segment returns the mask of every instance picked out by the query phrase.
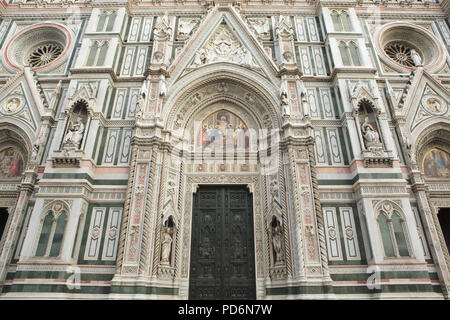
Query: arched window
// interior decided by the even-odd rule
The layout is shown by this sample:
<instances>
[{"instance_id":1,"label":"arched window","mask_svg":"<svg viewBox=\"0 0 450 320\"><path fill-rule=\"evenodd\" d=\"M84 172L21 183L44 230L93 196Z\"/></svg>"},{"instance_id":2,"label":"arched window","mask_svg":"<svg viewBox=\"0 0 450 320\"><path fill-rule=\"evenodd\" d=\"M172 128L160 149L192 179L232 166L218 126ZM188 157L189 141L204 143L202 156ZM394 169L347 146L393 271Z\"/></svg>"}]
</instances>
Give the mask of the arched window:
<instances>
[{"instance_id":1,"label":"arched window","mask_svg":"<svg viewBox=\"0 0 450 320\"><path fill-rule=\"evenodd\" d=\"M344 66L350 66L351 64L348 47L344 41L341 41L339 45L339 50L341 55L342 61Z\"/></svg>"},{"instance_id":2,"label":"arched window","mask_svg":"<svg viewBox=\"0 0 450 320\"><path fill-rule=\"evenodd\" d=\"M105 11L103 11L99 16L97 27L97 32L100 32L104 30L105 23L107 18L107 12Z\"/></svg>"},{"instance_id":3,"label":"arched window","mask_svg":"<svg viewBox=\"0 0 450 320\"><path fill-rule=\"evenodd\" d=\"M99 48L98 43L99 42L95 41L94 42L91 46L88 58L87 59L86 66L93 66L96 58L97 56L97 52Z\"/></svg>"},{"instance_id":4,"label":"arched window","mask_svg":"<svg viewBox=\"0 0 450 320\"><path fill-rule=\"evenodd\" d=\"M331 18L334 26L334 30L338 32L345 31L352 31L352 27L351 22L349 15L347 11L339 11L333 10L331 13Z\"/></svg>"},{"instance_id":5,"label":"arched window","mask_svg":"<svg viewBox=\"0 0 450 320\"><path fill-rule=\"evenodd\" d=\"M59 256L61 249L62 243L65 227L67 223L67 216L65 212L62 212L58 218L56 224L55 231L53 237L49 256L51 257L55 257Z\"/></svg>"},{"instance_id":6,"label":"arched window","mask_svg":"<svg viewBox=\"0 0 450 320\"><path fill-rule=\"evenodd\" d=\"M393 258L398 257L409 257L409 251L406 238L405 236L404 223L403 219L399 213L395 211L390 212L380 211L377 218L382 240L385 257Z\"/></svg>"},{"instance_id":7,"label":"arched window","mask_svg":"<svg viewBox=\"0 0 450 320\"><path fill-rule=\"evenodd\" d=\"M348 44L344 41L340 41L339 46L339 50L341 55L342 61L344 66L361 66L361 62L359 53L359 49L357 45L352 41Z\"/></svg>"},{"instance_id":8,"label":"arched window","mask_svg":"<svg viewBox=\"0 0 450 320\"><path fill-rule=\"evenodd\" d=\"M340 15L344 31L352 31L352 27L350 19L348 12L344 11Z\"/></svg>"},{"instance_id":9,"label":"arched window","mask_svg":"<svg viewBox=\"0 0 450 320\"><path fill-rule=\"evenodd\" d=\"M352 61L352 65L358 66L362 65L361 64L359 53L359 50L356 44L352 41L351 41L349 45L350 54Z\"/></svg>"},{"instance_id":10,"label":"arched window","mask_svg":"<svg viewBox=\"0 0 450 320\"><path fill-rule=\"evenodd\" d=\"M340 14L336 11L332 11L331 14L331 16L333 23L335 31L342 31L342 25L340 17Z\"/></svg>"},{"instance_id":11,"label":"arched window","mask_svg":"<svg viewBox=\"0 0 450 320\"><path fill-rule=\"evenodd\" d=\"M53 223L53 216L52 212L48 212L44 219L38 243L37 249L35 255L38 256L44 256L46 253L49 241L49 239Z\"/></svg>"},{"instance_id":12,"label":"arched window","mask_svg":"<svg viewBox=\"0 0 450 320\"><path fill-rule=\"evenodd\" d=\"M109 45L108 41L94 41L91 46L88 57L86 62L86 66L100 66L104 65Z\"/></svg>"},{"instance_id":13,"label":"arched window","mask_svg":"<svg viewBox=\"0 0 450 320\"><path fill-rule=\"evenodd\" d=\"M380 213L378 217L378 221L381 234L384 251L386 257L395 257L395 255L394 248L389 225L388 219L386 215L382 213Z\"/></svg>"},{"instance_id":14,"label":"arched window","mask_svg":"<svg viewBox=\"0 0 450 320\"><path fill-rule=\"evenodd\" d=\"M101 47L100 50L96 64L98 66L103 66L105 62L106 57L108 50L108 42L104 41L106 42L103 42Z\"/></svg>"},{"instance_id":15,"label":"arched window","mask_svg":"<svg viewBox=\"0 0 450 320\"><path fill-rule=\"evenodd\" d=\"M102 32L104 31L109 32L113 30L115 20L117 15L116 12L113 12L103 11L99 16L96 32Z\"/></svg>"},{"instance_id":16,"label":"arched window","mask_svg":"<svg viewBox=\"0 0 450 320\"><path fill-rule=\"evenodd\" d=\"M113 30L115 19L116 21L116 12L111 12L113 13L109 14L108 18L108 22L106 26L106 31L108 32Z\"/></svg>"},{"instance_id":17,"label":"arched window","mask_svg":"<svg viewBox=\"0 0 450 320\"><path fill-rule=\"evenodd\" d=\"M35 256L40 257L57 257L60 255L63 238L64 233L67 222L67 215L64 210L57 216L52 212L54 211L49 211L42 221L42 226L38 242L35 254Z\"/></svg>"}]
</instances>

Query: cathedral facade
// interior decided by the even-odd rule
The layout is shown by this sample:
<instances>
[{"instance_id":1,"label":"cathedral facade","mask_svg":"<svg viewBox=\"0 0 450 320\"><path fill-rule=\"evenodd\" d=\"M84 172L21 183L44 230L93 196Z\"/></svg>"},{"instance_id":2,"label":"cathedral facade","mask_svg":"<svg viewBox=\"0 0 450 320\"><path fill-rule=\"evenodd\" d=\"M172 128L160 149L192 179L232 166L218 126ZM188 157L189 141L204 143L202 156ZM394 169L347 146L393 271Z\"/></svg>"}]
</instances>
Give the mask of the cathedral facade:
<instances>
[{"instance_id":1,"label":"cathedral facade","mask_svg":"<svg viewBox=\"0 0 450 320\"><path fill-rule=\"evenodd\" d=\"M2 0L0 11L0 299L450 299L450 49L449 0L416 0L254 0L127 0Z\"/></svg>"}]
</instances>

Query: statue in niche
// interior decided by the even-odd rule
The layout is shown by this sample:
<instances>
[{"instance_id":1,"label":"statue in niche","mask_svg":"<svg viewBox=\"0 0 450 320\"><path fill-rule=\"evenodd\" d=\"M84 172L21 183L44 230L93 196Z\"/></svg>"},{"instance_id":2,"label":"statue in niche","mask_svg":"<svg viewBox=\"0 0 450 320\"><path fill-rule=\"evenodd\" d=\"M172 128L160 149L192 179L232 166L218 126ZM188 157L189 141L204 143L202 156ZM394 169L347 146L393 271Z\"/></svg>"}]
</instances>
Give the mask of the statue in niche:
<instances>
[{"instance_id":1,"label":"statue in niche","mask_svg":"<svg viewBox=\"0 0 450 320\"><path fill-rule=\"evenodd\" d=\"M289 105L288 94L285 82L283 80L280 87L280 92L281 104L284 105Z\"/></svg>"},{"instance_id":2,"label":"statue in niche","mask_svg":"<svg viewBox=\"0 0 450 320\"><path fill-rule=\"evenodd\" d=\"M420 55L419 55L415 49L411 49L410 51L412 61L413 59L414 64L416 67L424 65L422 63L422 59Z\"/></svg>"},{"instance_id":3,"label":"statue in niche","mask_svg":"<svg viewBox=\"0 0 450 320\"><path fill-rule=\"evenodd\" d=\"M279 189L277 180L274 180L270 183L270 193L273 201L278 198L278 195ZM276 179L276 177L274 178Z\"/></svg>"},{"instance_id":4,"label":"statue in niche","mask_svg":"<svg viewBox=\"0 0 450 320\"><path fill-rule=\"evenodd\" d=\"M380 141L378 132L377 132L369 122L369 121L368 117L364 117L366 118L361 126L363 137L367 147L369 148L373 146L380 146Z\"/></svg>"},{"instance_id":5,"label":"statue in niche","mask_svg":"<svg viewBox=\"0 0 450 320\"><path fill-rule=\"evenodd\" d=\"M281 104L284 105L289 105L289 101L288 98L286 90L285 92L284 90L281 94Z\"/></svg>"},{"instance_id":6,"label":"statue in niche","mask_svg":"<svg viewBox=\"0 0 450 320\"><path fill-rule=\"evenodd\" d=\"M159 94L160 96L164 96L167 95L167 88L166 79L164 75L162 75L160 82Z\"/></svg>"},{"instance_id":7,"label":"statue in niche","mask_svg":"<svg viewBox=\"0 0 450 320\"><path fill-rule=\"evenodd\" d=\"M78 100L68 112L69 117L68 123L67 130L63 140L63 150L67 151L72 150L79 150L84 136L85 132L86 125L88 118L87 102L82 99Z\"/></svg>"},{"instance_id":8,"label":"statue in niche","mask_svg":"<svg viewBox=\"0 0 450 320\"><path fill-rule=\"evenodd\" d=\"M147 82L145 79L144 81L139 94L139 98L136 107L136 118L138 119L142 119L144 110L145 102L147 94Z\"/></svg>"},{"instance_id":9,"label":"statue in niche","mask_svg":"<svg viewBox=\"0 0 450 320\"><path fill-rule=\"evenodd\" d=\"M161 258L161 262L165 264L169 264L169 260L171 252L172 242L172 233L171 228L165 228L163 232L162 247Z\"/></svg>"},{"instance_id":10,"label":"statue in niche","mask_svg":"<svg viewBox=\"0 0 450 320\"><path fill-rule=\"evenodd\" d=\"M278 264L282 262L282 232L280 223L274 216L271 225L272 231L271 229L272 235L272 243L274 259L273 259L275 264Z\"/></svg>"},{"instance_id":11,"label":"statue in niche","mask_svg":"<svg viewBox=\"0 0 450 320\"><path fill-rule=\"evenodd\" d=\"M172 218L173 217L169 217L167 221L164 224L164 226L162 232L161 253L161 260L162 264L170 265L170 258L172 250L172 246L174 229L174 224Z\"/></svg>"},{"instance_id":12,"label":"statue in niche","mask_svg":"<svg viewBox=\"0 0 450 320\"><path fill-rule=\"evenodd\" d=\"M36 162L37 160L38 155L40 146L38 144L34 144L33 147L31 155L31 160L32 162Z\"/></svg>"},{"instance_id":13,"label":"statue in niche","mask_svg":"<svg viewBox=\"0 0 450 320\"><path fill-rule=\"evenodd\" d=\"M64 148L74 148L79 149L81 141L82 141L84 133L85 126L84 125L80 118L75 118L74 120L70 122L69 127L69 129L64 139Z\"/></svg>"}]
</instances>

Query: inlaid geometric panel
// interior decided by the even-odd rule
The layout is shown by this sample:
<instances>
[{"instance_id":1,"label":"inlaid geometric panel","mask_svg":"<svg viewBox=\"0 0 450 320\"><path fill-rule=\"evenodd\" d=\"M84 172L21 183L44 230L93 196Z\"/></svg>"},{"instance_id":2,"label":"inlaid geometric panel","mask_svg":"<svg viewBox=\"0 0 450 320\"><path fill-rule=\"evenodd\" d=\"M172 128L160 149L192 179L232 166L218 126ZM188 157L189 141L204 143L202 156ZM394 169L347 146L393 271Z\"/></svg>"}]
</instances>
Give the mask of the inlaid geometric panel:
<instances>
[{"instance_id":1,"label":"inlaid geometric panel","mask_svg":"<svg viewBox=\"0 0 450 320\"><path fill-rule=\"evenodd\" d=\"M338 132L336 128L331 128L333 129L327 129L327 133L329 142L330 151L331 159L333 164L343 164L343 161L341 147Z\"/></svg>"},{"instance_id":2,"label":"inlaid geometric panel","mask_svg":"<svg viewBox=\"0 0 450 320\"><path fill-rule=\"evenodd\" d=\"M122 69L120 75L125 76L130 76L131 74L131 69L132 69L135 52L135 47L126 47L124 55Z\"/></svg>"},{"instance_id":3,"label":"inlaid geometric panel","mask_svg":"<svg viewBox=\"0 0 450 320\"><path fill-rule=\"evenodd\" d=\"M327 164L327 158L325 148L325 142L323 136L323 131L320 129L314 129L315 145L316 156L316 160L318 164Z\"/></svg>"},{"instance_id":4,"label":"inlaid geometric panel","mask_svg":"<svg viewBox=\"0 0 450 320\"><path fill-rule=\"evenodd\" d=\"M92 209L92 214L86 246L84 257L85 260L97 260L100 248L102 234L103 232L104 219L106 210L107 209L103 207L101 208L96 207Z\"/></svg>"},{"instance_id":5,"label":"inlaid geometric panel","mask_svg":"<svg viewBox=\"0 0 450 320\"><path fill-rule=\"evenodd\" d=\"M341 207L339 209L343 236L347 260L360 260L360 253L359 249L357 233L353 213L353 209L350 207Z\"/></svg>"},{"instance_id":6,"label":"inlaid geometric panel","mask_svg":"<svg viewBox=\"0 0 450 320\"><path fill-rule=\"evenodd\" d=\"M316 27L316 22L314 18L310 17L311 18L306 18L306 22L309 34L310 41L315 42L319 42L320 40L317 25Z\"/></svg>"},{"instance_id":7,"label":"inlaid geometric panel","mask_svg":"<svg viewBox=\"0 0 450 320\"><path fill-rule=\"evenodd\" d=\"M127 98L127 89L118 89L117 92L113 106L112 118L120 118L122 117L123 109L125 105Z\"/></svg>"},{"instance_id":8,"label":"inlaid geometric panel","mask_svg":"<svg viewBox=\"0 0 450 320\"><path fill-rule=\"evenodd\" d=\"M136 110L136 106L139 98L139 93L140 89L131 89L130 93L129 94L130 97L128 101L128 112L127 117L130 118L134 118Z\"/></svg>"},{"instance_id":9,"label":"inlaid geometric panel","mask_svg":"<svg viewBox=\"0 0 450 320\"><path fill-rule=\"evenodd\" d=\"M314 89L307 89L308 102L309 102L311 117L314 118L320 118L320 113L316 96L316 90Z\"/></svg>"},{"instance_id":10,"label":"inlaid geometric panel","mask_svg":"<svg viewBox=\"0 0 450 320\"><path fill-rule=\"evenodd\" d=\"M119 131L119 129L109 129L108 132L108 136L106 142L104 160L105 165L107 163L112 164L114 160L114 157L118 139Z\"/></svg>"},{"instance_id":11,"label":"inlaid geometric panel","mask_svg":"<svg viewBox=\"0 0 450 320\"><path fill-rule=\"evenodd\" d=\"M128 42L134 42L138 41L139 35L140 26L141 22L141 18L139 17L135 18L133 18L131 23L130 32L128 38Z\"/></svg>"},{"instance_id":12,"label":"inlaid geometric panel","mask_svg":"<svg viewBox=\"0 0 450 320\"><path fill-rule=\"evenodd\" d=\"M115 260L116 258L117 248L119 240L120 230L120 226L123 208L110 208L109 213L105 236L103 247L102 260Z\"/></svg>"},{"instance_id":13,"label":"inlaid geometric panel","mask_svg":"<svg viewBox=\"0 0 450 320\"><path fill-rule=\"evenodd\" d=\"M327 118L335 118L334 111L334 109L331 97L330 89L320 89L320 93L323 109L323 113L326 119Z\"/></svg>"},{"instance_id":14,"label":"inlaid geometric panel","mask_svg":"<svg viewBox=\"0 0 450 320\"><path fill-rule=\"evenodd\" d=\"M339 229L337 219L336 209L333 207L325 207L321 210L323 210L325 231L327 243L328 253L328 257L330 261L342 260L343 259L341 246Z\"/></svg>"}]
</instances>

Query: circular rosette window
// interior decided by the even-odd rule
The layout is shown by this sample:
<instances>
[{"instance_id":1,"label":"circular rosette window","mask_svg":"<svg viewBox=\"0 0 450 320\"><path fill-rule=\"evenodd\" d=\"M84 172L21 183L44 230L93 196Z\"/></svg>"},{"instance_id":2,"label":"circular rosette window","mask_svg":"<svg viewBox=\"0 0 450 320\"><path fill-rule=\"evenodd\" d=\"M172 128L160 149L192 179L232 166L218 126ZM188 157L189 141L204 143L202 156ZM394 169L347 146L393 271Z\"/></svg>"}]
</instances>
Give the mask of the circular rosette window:
<instances>
[{"instance_id":1,"label":"circular rosette window","mask_svg":"<svg viewBox=\"0 0 450 320\"><path fill-rule=\"evenodd\" d=\"M67 60L67 53L71 45L72 36L70 31L61 25L48 23L31 26L22 30L10 39L6 47L4 58L8 67L18 71L27 65L37 71L43 70L48 71L56 69Z\"/></svg>"},{"instance_id":2,"label":"circular rosette window","mask_svg":"<svg viewBox=\"0 0 450 320\"><path fill-rule=\"evenodd\" d=\"M412 24L395 22L382 25L375 33L375 47L382 62L395 71L403 73L412 71L417 66L419 60L421 65L430 72L435 72L440 70L445 64L445 52L437 38L429 31L424 27Z\"/></svg>"},{"instance_id":3,"label":"circular rosette window","mask_svg":"<svg viewBox=\"0 0 450 320\"><path fill-rule=\"evenodd\" d=\"M58 43L45 43L39 45L31 51L27 60L29 65L32 67L41 67L45 66L49 64L60 56L63 51L63 47Z\"/></svg>"}]
</instances>

